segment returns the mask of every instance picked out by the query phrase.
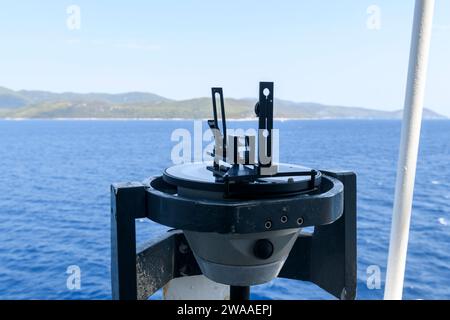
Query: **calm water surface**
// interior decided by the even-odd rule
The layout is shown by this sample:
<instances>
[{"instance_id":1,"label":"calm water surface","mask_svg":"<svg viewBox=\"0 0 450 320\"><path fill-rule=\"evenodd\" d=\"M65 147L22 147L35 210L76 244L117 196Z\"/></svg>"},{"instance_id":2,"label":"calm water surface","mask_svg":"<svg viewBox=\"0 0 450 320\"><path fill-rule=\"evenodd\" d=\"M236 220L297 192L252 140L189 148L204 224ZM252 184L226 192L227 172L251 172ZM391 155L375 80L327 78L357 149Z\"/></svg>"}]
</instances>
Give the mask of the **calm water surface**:
<instances>
[{"instance_id":1,"label":"calm water surface","mask_svg":"<svg viewBox=\"0 0 450 320\"><path fill-rule=\"evenodd\" d=\"M0 299L110 299L110 206L109 187L112 182L137 181L159 173L170 164L170 152L175 143L170 140L172 131L177 128L193 129L193 121L0 121ZM320 169L342 169L355 171L358 175L358 297L364 299L379 299L383 293L400 128L400 121L330 121L288 121L275 123L281 132L281 161L302 164ZM404 297L410 299L450 299L450 121L424 121L417 174ZM315 286L296 281L276 280L252 289L253 298L268 299L331 298ZM162 234L167 229L147 221L137 221L139 242ZM66 288L66 268L71 265L78 265L81 269L81 289L76 292ZM381 289L368 290L366 283L368 266L379 266L382 274ZM246 128L257 126L255 122L235 122L234 126Z\"/></svg>"}]
</instances>

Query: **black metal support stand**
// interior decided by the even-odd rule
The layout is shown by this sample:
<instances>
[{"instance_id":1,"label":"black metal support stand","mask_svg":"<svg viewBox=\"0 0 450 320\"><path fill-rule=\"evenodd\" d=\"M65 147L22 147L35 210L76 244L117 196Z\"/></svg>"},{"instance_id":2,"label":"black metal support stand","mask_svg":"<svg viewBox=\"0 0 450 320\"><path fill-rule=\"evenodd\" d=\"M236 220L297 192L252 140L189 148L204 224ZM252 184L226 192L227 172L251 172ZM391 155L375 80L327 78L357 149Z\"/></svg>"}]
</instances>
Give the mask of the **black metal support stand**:
<instances>
[{"instance_id":1,"label":"black metal support stand","mask_svg":"<svg viewBox=\"0 0 450 320\"><path fill-rule=\"evenodd\" d=\"M352 300L356 298L356 287L357 269L356 261L357 253L356 238L357 206L356 175L350 172L344 173L321 171L325 174L339 179L344 185L344 211L341 217L332 224L316 226L312 234L301 233L293 247L278 277L312 282L334 296L342 300Z\"/></svg>"},{"instance_id":2,"label":"black metal support stand","mask_svg":"<svg viewBox=\"0 0 450 320\"><path fill-rule=\"evenodd\" d=\"M145 217L146 202L145 201L145 189L143 185L127 183L127 184L114 185L111 189L111 253L112 257L111 264L112 289L113 299L134 300L137 298L136 268L136 248L135 225L135 219L141 218Z\"/></svg>"},{"instance_id":3,"label":"black metal support stand","mask_svg":"<svg viewBox=\"0 0 450 320\"><path fill-rule=\"evenodd\" d=\"M152 207L148 195L147 187L140 183L114 184L111 189L111 257L112 299L146 299L174 278L202 274L182 231L170 231L161 239L155 240L136 251L135 219L147 217ZM322 171L326 175L334 177L342 182L345 190L343 215L337 220L330 224L316 226L312 234L300 233L278 277L312 282L339 299L355 299L356 292L356 175L352 173L338 173ZM230 299L249 299L249 287L230 287Z\"/></svg>"},{"instance_id":4,"label":"black metal support stand","mask_svg":"<svg viewBox=\"0 0 450 320\"><path fill-rule=\"evenodd\" d=\"M230 300L233 301L245 301L250 299L250 287L248 286L230 286Z\"/></svg>"}]
</instances>

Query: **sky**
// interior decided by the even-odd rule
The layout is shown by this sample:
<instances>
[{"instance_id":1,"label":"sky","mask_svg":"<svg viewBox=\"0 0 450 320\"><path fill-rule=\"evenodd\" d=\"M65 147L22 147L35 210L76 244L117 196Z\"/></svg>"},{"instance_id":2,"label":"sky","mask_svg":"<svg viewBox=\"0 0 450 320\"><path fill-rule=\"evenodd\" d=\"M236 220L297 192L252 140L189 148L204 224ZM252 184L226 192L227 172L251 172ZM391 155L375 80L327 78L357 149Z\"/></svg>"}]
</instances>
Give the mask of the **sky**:
<instances>
[{"instance_id":1,"label":"sky","mask_svg":"<svg viewBox=\"0 0 450 320\"><path fill-rule=\"evenodd\" d=\"M64 1L60 0L0 0L0 86L16 89L35 89L62 92L110 92L145 91L176 99L184 99L210 95L211 86L222 86L226 97L257 97L258 81L275 81L275 97L289 100L390 110L403 108L414 5L414 0L308 0L276 1L230 0L226 1L200 0L129 0L125 1L83 0ZM436 5L425 106L450 117L450 0L436 0Z\"/></svg>"}]
</instances>

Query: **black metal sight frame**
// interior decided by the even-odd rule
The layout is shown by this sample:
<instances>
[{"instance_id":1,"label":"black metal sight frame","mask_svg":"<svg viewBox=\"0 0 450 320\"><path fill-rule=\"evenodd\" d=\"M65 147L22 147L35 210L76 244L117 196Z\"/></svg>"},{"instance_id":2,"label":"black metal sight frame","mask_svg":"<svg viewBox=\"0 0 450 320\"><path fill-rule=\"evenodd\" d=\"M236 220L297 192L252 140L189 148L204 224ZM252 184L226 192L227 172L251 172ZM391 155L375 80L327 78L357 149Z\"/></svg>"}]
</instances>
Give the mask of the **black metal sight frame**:
<instances>
[{"instance_id":1,"label":"black metal sight frame","mask_svg":"<svg viewBox=\"0 0 450 320\"><path fill-rule=\"evenodd\" d=\"M212 155L214 159L213 166L207 167L219 181L223 181L227 184L231 182L253 182L262 177L305 176L310 176L311 182L311 189L314 189L314 180L317 174L316 170L302 171L278 172L276 166L272 164L273 148L273 141L272 137L273 123L274 82L260 82L259 93L259 100L255 106L255 113L258 118L258 161L255 161L254 156L256 153L256 137L252 136L227 136L225 108L222 88L212 88L213 119L208 121L208 125L214 134L215 146ZM218 117L217 102L217 95L220 99L220 108L222 127L220 131L220 122ZM243 156L239 155L239 147L244 147ZM272 168L272 170L262 170L262 168ZM240 140L244 140L244 145L241 145Z\"/></svg>"}]
</instances>

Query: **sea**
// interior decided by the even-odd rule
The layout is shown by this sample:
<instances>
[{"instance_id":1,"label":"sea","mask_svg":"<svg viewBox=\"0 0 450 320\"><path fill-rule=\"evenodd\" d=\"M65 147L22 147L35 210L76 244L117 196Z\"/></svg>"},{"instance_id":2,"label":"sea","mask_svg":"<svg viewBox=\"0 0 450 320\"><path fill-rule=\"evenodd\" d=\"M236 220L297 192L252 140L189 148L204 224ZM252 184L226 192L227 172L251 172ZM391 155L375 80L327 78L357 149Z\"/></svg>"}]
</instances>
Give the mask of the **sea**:
<instances>
[{"instance_id":1,"label":"sea","mask_svg":"<svg viewBox=\"0 0 450 320\"><path fill-rule=\"evenodd\" d=\"M181 141L181 136L194 136L196 122L185 120L26 120L16 121L0 120L0 299L111 299L110 266L110 184L117 182L142 181L149 177L160 174L164 168L173 165L174 149ZM299 164L322 170L343 170L356 172L358 181L358 226L357 241L358 299L379 299L383 298L401 125L397 120L291 120L274 122L279 132L279 158L281 162ZM423 122L417 170L404 289L404 299L450 299L450 120L427 120ZM252 287L251 299L335 299L315 285L295 280L276 279L269 283ZM136 221L138 243L160 237L168 229L145 219ZM231 122L230 126L246 129L256 127L255 121ZM75 267L80 273L78 286L68 281ZM207 124L203 123L200 130L202 135Z\"/></svg>"}]
</instances>

